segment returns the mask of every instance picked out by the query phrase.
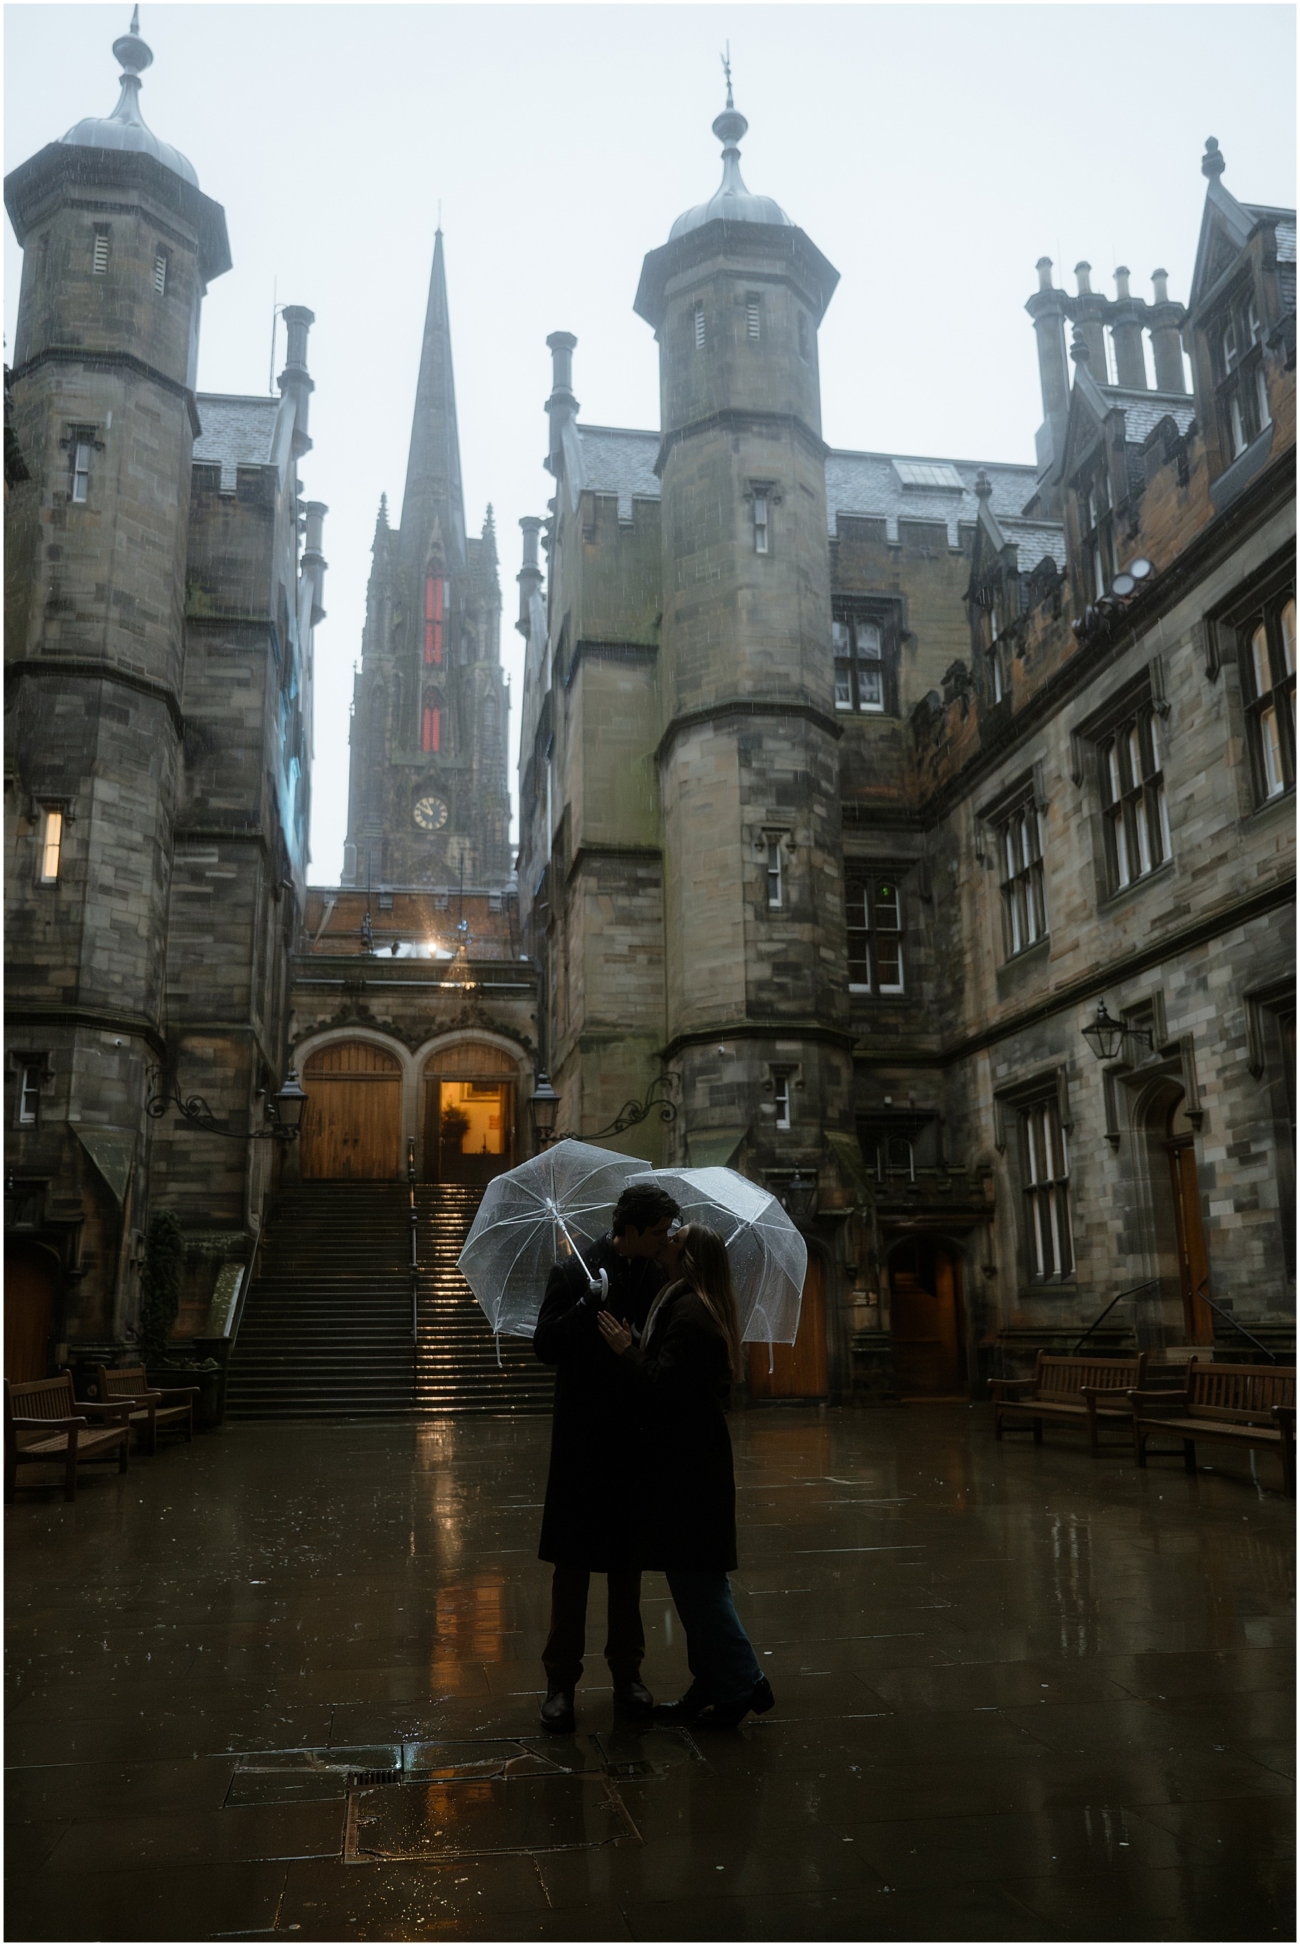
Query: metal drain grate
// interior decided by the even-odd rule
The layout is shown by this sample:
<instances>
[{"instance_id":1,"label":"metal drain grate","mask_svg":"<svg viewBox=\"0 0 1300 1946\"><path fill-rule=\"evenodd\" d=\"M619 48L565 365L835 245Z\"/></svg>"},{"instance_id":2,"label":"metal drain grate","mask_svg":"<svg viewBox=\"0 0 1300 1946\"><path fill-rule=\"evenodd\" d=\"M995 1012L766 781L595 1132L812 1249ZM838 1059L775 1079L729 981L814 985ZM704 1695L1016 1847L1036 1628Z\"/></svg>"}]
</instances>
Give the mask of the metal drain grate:
<instances>
[{"instance_id":1,"label":"metal drain grate","mask_svg":"<svg viewBox=\"0 0 1300 1946\"><path fill-rule=\"evenodd\" d=\"M401 1781L402 1772L395 1768L372 1768L347 1772L347 1785L349 1789L395 1784Z\"/></svg>"},{"instance_id":2,"label":"metal drain grate","mask_svg":"<svg viewBox=\"0 0 1300 1946\"><path fill-rule=\"evenodd\" d=\"M606 1776L618 1778L631 1778L655 1774L655 1766L648 1760L606 1763L603 1767Z\"/></svg>"}]
</instances>

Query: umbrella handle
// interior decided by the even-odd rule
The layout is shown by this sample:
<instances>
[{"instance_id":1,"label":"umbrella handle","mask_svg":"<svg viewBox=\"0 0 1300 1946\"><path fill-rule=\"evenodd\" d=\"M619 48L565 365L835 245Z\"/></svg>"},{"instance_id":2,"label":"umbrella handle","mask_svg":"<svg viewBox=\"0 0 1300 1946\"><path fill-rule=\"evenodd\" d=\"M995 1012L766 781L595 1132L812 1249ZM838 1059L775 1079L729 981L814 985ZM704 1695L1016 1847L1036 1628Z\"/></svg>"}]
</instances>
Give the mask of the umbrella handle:
<instances>
[{"instance_id":1,"label":"umbrella handle","mask_svg":"<svg viewBox=\"0 0 1300 1946\"><path fill-rule=\"evenodd\" d=\"M557 1208L554 1212L555 1219L572 1249L579 1264L587 1277L590 1291L593 1295L600 1290L602 1303L608 1298L609 1286L608 1272L602 1267L597 1277L593 1276L582 1255L577 1243Z\"/></svg>"}]
</instances>

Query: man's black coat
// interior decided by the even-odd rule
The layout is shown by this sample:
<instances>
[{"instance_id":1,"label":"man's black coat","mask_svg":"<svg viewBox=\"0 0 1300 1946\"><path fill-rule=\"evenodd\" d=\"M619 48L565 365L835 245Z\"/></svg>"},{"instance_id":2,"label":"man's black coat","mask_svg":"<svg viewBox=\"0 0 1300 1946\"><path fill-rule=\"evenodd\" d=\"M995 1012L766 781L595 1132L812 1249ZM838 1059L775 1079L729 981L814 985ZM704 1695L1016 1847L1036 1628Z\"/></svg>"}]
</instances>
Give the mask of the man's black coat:
<instances>
[{"instance_id":1,"label":"man's black coat","mask_svg":"<svg viewBox=\"0 0 1300 1946\"><path fill-rule=\"evenodd\" d=\"M585 1301L589 1284L579 1263L557 1265L549 1278L533 1342L538 1358L557 1369L552 1438L539 1557L554 1564L604 1572L641 1566L639 1503L643 1464L640 1393L634 1377L608 1349L599 1331L597 1305ZM666 1275L654 1260L620 1257L607 1236L585 1253L594 1273L603 1267L609 1274L608 1312L639 1332Z\"/></svg>"}]
</instances>

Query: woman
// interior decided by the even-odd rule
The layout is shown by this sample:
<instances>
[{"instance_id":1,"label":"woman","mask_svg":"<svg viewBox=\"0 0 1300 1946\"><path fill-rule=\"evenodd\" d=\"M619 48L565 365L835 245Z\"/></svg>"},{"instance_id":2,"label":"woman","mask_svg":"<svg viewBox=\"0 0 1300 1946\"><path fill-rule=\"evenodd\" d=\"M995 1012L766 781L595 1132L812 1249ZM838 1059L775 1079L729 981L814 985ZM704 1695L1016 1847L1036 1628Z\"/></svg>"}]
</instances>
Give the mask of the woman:
<instances>
[{"instance_id":1,"label":"woman","mask_svg":"<svg viewBox=\"0 0 1300 1946\"><path fill-rule=\"evenodd\" d=\"M735 1610L727 1570L736 1567L735 1489L731 1445L724 1412L739 1365L739 1330L727 1256L721 1237L707 1227L691 1223L664 1239L659 1258L671 1280L650 1308L639 1346L621 1322L603 1310L598 1321L607 1346L638 1373L648 1409L645 1565L663 1569L686 1634L692 1684L680 1701L655 1708L656 1720L733 1729L749 1711L767 1712L775 1700Z\"/></svg>"}]
</instances>

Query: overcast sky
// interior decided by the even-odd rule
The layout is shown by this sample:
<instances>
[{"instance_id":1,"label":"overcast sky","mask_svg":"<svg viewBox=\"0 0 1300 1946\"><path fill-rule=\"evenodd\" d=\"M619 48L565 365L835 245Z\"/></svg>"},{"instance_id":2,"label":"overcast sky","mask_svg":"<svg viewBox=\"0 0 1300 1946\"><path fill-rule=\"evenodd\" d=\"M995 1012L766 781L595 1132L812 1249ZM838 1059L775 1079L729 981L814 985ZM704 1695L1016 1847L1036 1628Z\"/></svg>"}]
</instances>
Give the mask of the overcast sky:
<instances>
[{"instance_id":1,"label":"overcast sky","mask_svg":"<svg viewBox=\"0 0 1300 1946\"><path fill-rule=\"evenodd\" d=\"M225 205L234 264L204 303L199 389L251 393L267 390L273 296L312 307L313 449L301 468L308 495L326 501L327 620L318 630L312 880L337 881L346 816L348 711L378 496L400 503L433 236L442 202L468 524L476 532L488 501L496 508L516 735L522 648L514 629L520 515L543 512L552 487L543 467L549 331L575 332L574 387L589 423L657 426L657 347L631 307L643 254L720 181L719 148L709 126L723 104L719 51L731 40L737 105L751 122L741 165L749 189L775 197L842 273L820 337L824 433L831 445L922 455L1030 462L1041 413L1032 328L1022 308L1045 252L1070 290L1075 261L1089 259L1096 289L1124 262L1139 296L1162 265L1178 299L1187 291L1206 186L1198 168L1206 135L1216 134L1227 160L1226 185L1244 201L1293 202L1295 21L1291 6L347 5L145 4L140 29L156 55L140 103L147 123L194 162L202 189ZM130 6L60 5L6 7L6 170L118 98L111 42L129 23ZM5 332L12 346L20 255L6 225Z\"/></svg>"}]
</instances>

